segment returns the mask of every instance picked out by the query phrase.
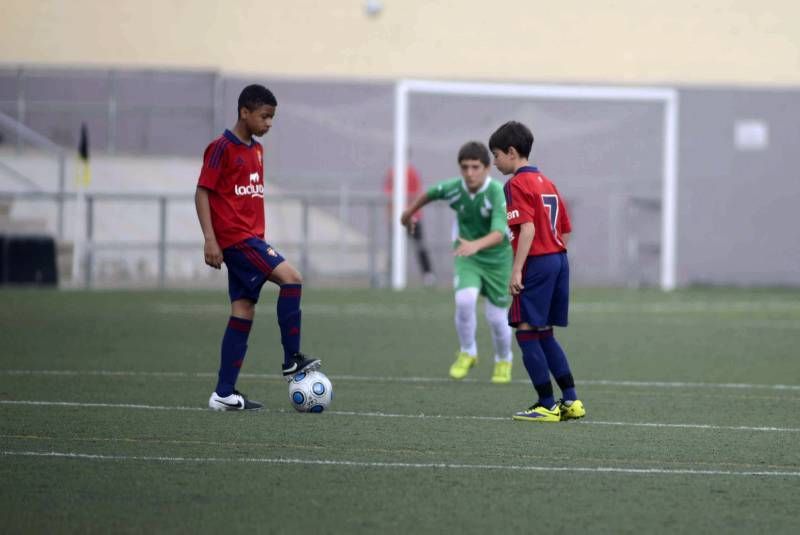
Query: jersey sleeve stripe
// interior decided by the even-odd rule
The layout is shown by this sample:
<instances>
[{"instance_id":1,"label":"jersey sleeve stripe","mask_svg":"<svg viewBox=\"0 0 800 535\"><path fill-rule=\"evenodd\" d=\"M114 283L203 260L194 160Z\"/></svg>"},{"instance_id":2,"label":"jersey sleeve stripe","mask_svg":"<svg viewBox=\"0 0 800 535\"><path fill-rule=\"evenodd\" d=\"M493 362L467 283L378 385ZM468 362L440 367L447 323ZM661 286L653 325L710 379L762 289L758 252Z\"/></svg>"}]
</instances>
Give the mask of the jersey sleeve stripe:
<instances>
[{"instance_id":1,"label":"jersey sleeve stripe","mask_svg":"<svg viewBox=\"0 0 800 535\"><path fill-rule=\"evenodd\" d=\"M510 180L504 184L503 189L506 202L507 206L512 204L512 197L510 184L511 182Z\"/></svg>"},{"instance_id":2,"label":"jersey sleeve stripe","mask_svg":"<svg viewBox=\"0 0 800 535\"><path fill-rule=\"evenodd\" d=\"M219 167L222 155L226 147L230 142L226 139L221 139L217 144L214 151L209 163L209 168L215 168Z\"/></svg>"},{"instance_id":3,"label":"jersey sleeve stripe","mask_svg":"<svg viewBox=\"0 0 800 535\"><path fill-rule=\"evenodd\" d=\"M216 159L219 152L222 142L223 141L219 140L214 143L212 148L210 157L208 159L207 165L210 169L214 167L214 163Z\"/></svg>"},{"instance_id":4,"label":"jersey sleeve stripe","mask_svg":"<svg viewBox=\"0 0 800 535\"><path fill-rule=\"evenodd\" d=\"M216 154L216 158L214 164L215 167L219 167L221 163L224 154L231 142L225 138L220 144L219 149Z\"/></svg>"},{"instance_id":5,"label":"jersey sleeve stripe","mask_svg":"<svg viewBox=\"0 0 800 535\"><path fill-rule=\"evenodd\" d=\"M210 150L210 155L207 162L207 166L212 167L213 163L217 156L218 151L220 150L220 146L223 140L218 140L213 142Z\"/></svg>"}]
</instances>

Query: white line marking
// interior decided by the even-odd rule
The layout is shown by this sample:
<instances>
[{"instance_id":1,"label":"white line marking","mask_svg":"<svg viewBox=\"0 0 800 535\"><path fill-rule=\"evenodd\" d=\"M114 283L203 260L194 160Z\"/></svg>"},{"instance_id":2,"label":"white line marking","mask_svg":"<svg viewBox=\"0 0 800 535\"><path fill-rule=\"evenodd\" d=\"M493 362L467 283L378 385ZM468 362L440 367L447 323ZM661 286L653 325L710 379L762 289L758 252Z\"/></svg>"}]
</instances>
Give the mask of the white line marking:
<instances>
[{"instance_id":1,"label":"white line marking","mask_svg":"<svg viewBox=\"0 0 800 535\"><path fill-rule=\"evenodd\" d=\"M641 313L658 314L699 313L800 312L800 303L795 300L751 301L717 301L685 301L645 303L577 302L570 303L570 311L580 313L628 313L637 314ZM308 303L303 305L304 313L319 315L384 317L403 318L440 317L442 313L450 313L454 306L448 301L422 307L404 303L395 303L384 305L371 302L342 303L338 304ZM170 314L224 314L230 311L230 306L223 304L212 304L155 303L156 312Z\"/></svg>"},{"instance_id":2,"label":"white line marking","mask_svg":"<svg viewBox=\"0 0 800 535\"><path fill-rule=\"evenodd\" d=\"M728 426L705 424L662 423L640 422L614 422L590 420L582 420L578 422L573 422L568 425L594 425L667 428L769 432L800 433L800 428L763 427L745 426ZM141 404L89 403L56 401L12 400L0 400L0 405L45 406L55 406L89 408L114 408L163 411L208 411L208 409L199 407L147 405ZM390 418L425 419L456 420L511 421L511 417L463 415L403 414L378 412L340 411L330 410L326 414L346 416ZM264 409L264 412L279 413L294 413L294 411L277 409Z\"/></svg>"},{"instance_id":3,"label":"white line marking","mask_svg":"<svg viewBox=\"0 0 800 535\"><path fill-rule=\"evenodd\" d=\"M14 451L2 450L2 455L9 456L45 457L90 460L163 462L172 463L240 463L337 466L367 468L432 469L471 470L496 470L519 471L600 473L648 475L705 475L730 476L800 477L800 472L786 471L742 471L644 468L547 466L434 463L373 462L338 460L283 458L240 458L194 457L135 456L90 454L71 452Z\"/></svg>"},{"instance_id":4,"label":"white line marking","mask_svg":"<svg viewBox=\"0 0 800 535\"><path fill-rule=\"evenodd\" d=\"M23 400L0 400L0 405L46 406L80 407L81 408L115 408L166 411L208 411L208 408L179 406L165 406L138 404L127 404L107 403L85 402L47 401Z\"/></svg>"},{"instance_id":5,"label":"white line marking","mask_svg":"<svg viewBox=\"0 0 800 535\"><path fill-rule=\"evenodd\" d=\"M800 385L773 384L729 383L707 383L699 382L610 380L600 379L598 380L579 380L578 385L656 388L708 388L731 389L760 389L790 391L800 391ZM76 370L34 370L0 369L0 375L19 376L31 375L54 376L88 376L133 377L141 376L150 377L179 377L215 378L218 374L209 372L174 372L152 371ZM455 383L452 379L440 377L403 377L381 376L331 375L331 379L342 381L416 383ZM260 379L283 379L281 375L275 374L255 374L241 373L240 377ZM458 382L469 382L473 383L486 382L475 379L466 378ZM529 384L529 380L512 380L516 384Z\"/></svg>"},{"instance_id":6,"label":"white line marking","mask_svg":"<svg viewBox=\"0 0 800 535\"><path fill-rule=\"evenodd\" d=\"M800 330L800 318L785 318L786 313L800 312L800 303L789 301L767 302L718 302L616 303L594 302L572 303L569 310L576 315L576 323L584 322L609 324L630 323L651 323L655 321L672 326L695 326L697 314L704 315L710 321L723 324L729 328L748 329ZM329 304L313 303L302 306L304 314L317 316L404 320L436 319L451 316L453 304L444 302L422 307L414 306L407 303L398 303L390 306L364 302L360 303ZM191 315L216 315L223 316L229 314L229 306L221 304L201 304L159 303L154 305L157 313ZM784 315L779 318L752 318L753 313Z\"/></svg>"}]
</instances>

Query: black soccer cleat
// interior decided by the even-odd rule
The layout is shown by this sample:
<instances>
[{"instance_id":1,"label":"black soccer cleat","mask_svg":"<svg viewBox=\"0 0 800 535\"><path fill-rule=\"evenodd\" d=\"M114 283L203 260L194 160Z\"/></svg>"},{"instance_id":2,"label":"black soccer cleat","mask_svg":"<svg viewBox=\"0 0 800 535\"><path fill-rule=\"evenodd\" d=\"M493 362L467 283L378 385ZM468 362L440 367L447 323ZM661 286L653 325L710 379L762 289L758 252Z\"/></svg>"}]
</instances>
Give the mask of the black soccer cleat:
<instances>
[{"instance_id":1,"label":"black soccer cleat","mask_svg":"<svg viewBox=\"0 0 800 535\"><path fill-rule=\"evenodd\" d=\"M220 411L258 410L263 408L263 404L250 400L243 394L236 390L232 394L226 397L221 397L214 391L209 400L209 408L213 410Z\"/></svg>"},{"instance_id":2,"label":"black soccer cleat","mask_svg":"<svg viewBox=\"0 0 800 535\"><path fill-rule=\"evenodd\" d=\"M321 365L321 360L312 357L308 357L298 352L291 357L289 363L282 366L282 375L289 380L295 375L299 373L312 371L318 369Z\"/></svg>"}]
</instances>

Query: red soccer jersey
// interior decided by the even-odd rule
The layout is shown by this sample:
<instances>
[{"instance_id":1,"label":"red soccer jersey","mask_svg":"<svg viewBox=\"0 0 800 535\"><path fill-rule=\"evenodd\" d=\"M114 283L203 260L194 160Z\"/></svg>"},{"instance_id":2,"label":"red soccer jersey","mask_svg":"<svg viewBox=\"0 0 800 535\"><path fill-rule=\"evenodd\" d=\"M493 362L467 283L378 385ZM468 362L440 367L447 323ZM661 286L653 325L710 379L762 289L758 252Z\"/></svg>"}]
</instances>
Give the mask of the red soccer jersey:
<instances>
[{"instance_id":1,"label":"red soccer jersey","mask_svg":"<svg viewBox=\"0 0 800 535\"><path fill-rule=\"evenodd\" d=\"M509 227L512 233L511 243L516 255L519 231L522 224L529 222L534 224L535 234L528 256L536 256L566 251L563 234L571 232L571 225L566 206L554 184L538 171L537 167L521 167L504 187L507 205L507 218Z\"/></svg>"},{"instance_id":2,"label":"red soccer jersey","mask_svg":"<svg viewBox=\"0 0 800 535\"><path fill-rule=\"evenodd\" d=\"M414 166L409 164L407 168L407 203L410 204L421 191L421 181L418 173ZM386 174L383 187L384 192L390 199L393 194L394 180L394 169L390 168ZM411 218L415 221L419 221L422 217L422 210L418 210ZM391 214L391 201L388 210Z\"/></svg>"},{"instance_id":3,"label":"red soccer jersey","mask_svg":"<svg viewBox=\"0 0 800 535\"><path fill-rule=\"evenodd\" d=\"M255 140L248 146L227 129L223 135L212 142L205 151L203 164L197 185L209 190L209 199L213 229L220 247L224 249L247 238L256 237L264 239L265 233L265 221L262 146Z\"/></svg>"}]
</instances>

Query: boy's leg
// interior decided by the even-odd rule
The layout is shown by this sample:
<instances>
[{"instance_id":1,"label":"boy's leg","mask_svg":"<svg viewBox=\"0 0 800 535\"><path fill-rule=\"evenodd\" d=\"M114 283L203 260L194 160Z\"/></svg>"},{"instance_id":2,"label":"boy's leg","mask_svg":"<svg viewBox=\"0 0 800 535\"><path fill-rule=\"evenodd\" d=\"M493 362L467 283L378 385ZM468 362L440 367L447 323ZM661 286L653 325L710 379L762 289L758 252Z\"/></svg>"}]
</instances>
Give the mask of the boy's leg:
<instances>
[{"instance_id":1,"label":"boy's leg","mask_svg":"<svg viewBox=\"0 0 800 535\"><path fill-rule=\"evenodd\" d=\"M454 268L455 307L454 322L460 345L460 350L456 356L456 360L450 368L449 373L453 379L463 379L477 362L477 348L475 336L477 323L476 316L476 308L480 285L480 278L472 261L467 258L459 257L455 259Z\"/></svg>"},{"instance_id":2,"label":"boy's leg","mask_svg":"<svg viewBox=\"0 0 800 535\"><path fill-rule=\"evenodd\" d=\"M450 368L449 373L453 379L463 379L477 362L477 348L475 336L476 328L476 307L479 290L473 287L468 287L455 290L455 307L454 322L459 341L460 348L455 361Z\"/></svg>"},{"instance_id":3,"label":"boy's leg","mask_svg":"<svg viewBox=\"0 0 800 535\"><path fill-rule=\"evenodd\" d=\"M234 393L237 379L245 358L247 349L247 343L255 312L255 303L248 299L241 299L231 303L231 314L222 340L220 366L218 376L218 381L215 391L219 397L226 397Z\"/></svg>"},{"instance_id":4,"label":"boy's leg","mask_svg":"<svg viewBox=\"0 0 800 535\"><path fill-rule=\"evenodd\" d=\"M454 321L460 345L460 352L465 353L472 357L477 357L476 332L476 306L479 292L478 288L470 287L455 290L455 310Z\"/></svg>"},{"instance_id":5,"label":"boy's leg","mask_svg":"<svg viewBox=\"0 0 800 535\"><path fill-rule=\"evenodd\" d=\"M559 404L562 420L580 419L586 415L586 411L582 401L578 399L573 376L565 353L553 335L553 327L540 331L540 342L545 354L548 366L562 393L562 399Z\"/></svg>"},{"instance_id":6,"label":"boy's leg","mask_svg":"<svg viewBox=\"0 0 800 535\"><path fill-rule=\"evenodd\" d=\"M556 405L546 357L540 343L541 333L524 322L516 332L516 338L523 356L523 362L538 395L537 404L549 409Z\"/></svg>"},{"instance_id":7,"label":"boy's leg","mask_svg":"<svg viewBox=\"0 0 800 535\"><path fill-rule=\"evenodd\" d=\"M278 324L281 332L281 341L284 353L284 360L282 368L284 376L289 377L301 371L319 368L320 360L305 357L300 351L301 333L301 314L300 304L302 293L302 276L290 263L284 260L275 267L268 280L278 285L280 289L276 307Z\"/></svg>"},{"instance_id":8,"label":"boy's leg","mask_svg":"<svg viewBox=\"0 0 800 535\"><path fill-rule=\"evenodd\" d=\"M540 337L540 343L544 352L550 372L554 377L562 392L562 396L565 401L573 401L577 399L573 377L565 354L559 343L554 336L552 327L539 331Z\"/></svg>"},{"instance_id":9,"label":"boy's leg","mask_svg":"<svg viewBox=\"0 0 800 535\"><path fill-rule=\"evenodd\" d=\"M522 353L523 361L538 396L537 402L527 410L516 413L513 419L544 422L556 422L560 420L559 406L555 402L547 360L540 342L541 336L538 326L547 326L547 318L550 308L553 289L558 272L558 268L552 254L539 257L531 257L526 261L523 277L524 290L514 298L509 313L509 323L517 328L516 337Z\"/></svg>"},{"instance_id":10,"label":"boy's leg","mask_svg":"<svg viewBox=\"0 0 800 535\"><path fill-rule=\"evenodd\" d=\"M566 355L554 336L551 328L542 332L541 344L544 350L550 370L562 392L561 411L563 420L582 418L586 413L583 403L578 399L573 376ZM558 256L560 263L560 269L556 279L553 294L548 320L548 325L566 326L568 322L569 294L569 267L567 254L564 253Z\"/></svg>"},{"instance_id":11,"label":"boy's leg","mask_svg":"<svg viewBox=\"0 0 800 535\"><path fill-rule=\"evenodd\" d=\"M232 410L250 410L262 408L260 403L251 401L236 390L236 383L246 355L248 339L261 286L266 277L261 271L259 265L253 263L238 245L223 251L224 260L228 271L229 291L231 302L231 312L222 341L217 385L209 400L210 409L223 411ZM257 284L249 284L254 279Z\"/></svg>"},{"instance_id":12,"label":"boy's leg","mask_svg":"<svg viewBox=\"0 0 800 535\"><path fill-rule=\"evenodd\" d=\"M433 272L432 265L424 240L421 221L417 221L414 227L414 230L411 236L414 242L417 252L420 268L423 274L423 283L427 286L431 286L435 284L436 280L435 275Z\"/></svg>"},{"instance_id":13,"label":"boy's leg","mask_svg":"<svg viewBox=\"0 0 800 535\"><path fill-rule=\"evenodd\" d=\"M495 362L493 374L491 379L492 383L499 384L505 384L510 383L513 358L511 347L511 329L507 321L508 309L499 307L493 304L487 299L485 303L485 316L490 328L495 354L494 358Z\"/></svg>"},{"instance_id":14,"label":"boy's leg","mask_svg":"<svg viewBox=\"0 0 800 535\"><path fill-rule=\"evenodd\" d=\"M565 353L553 335L553 325L565 327L568 322L569 288L569 271L566 254L554 255L558 263L558 269L553 286L552 297L547 317L546 327L540 328L540 342L546 356L549 369L562 391L563 399L571 401L577 399L574 386L574 382Z\"/></svg>"},{"instance_id":15,"label":"boy's leg","mask_svg":"<svg viewBox=\"0 0 800 535\"><path fill-rule=\"evenodd\" d=\"M510 262L506 265L480 265L481 285L481 294L485 296L485 317L490 327L495 353L495 362L512 362L511 342L512 330L508 323L508 308L511 302L508 290L510 275Z\"/></svg>"}]
</instances>

